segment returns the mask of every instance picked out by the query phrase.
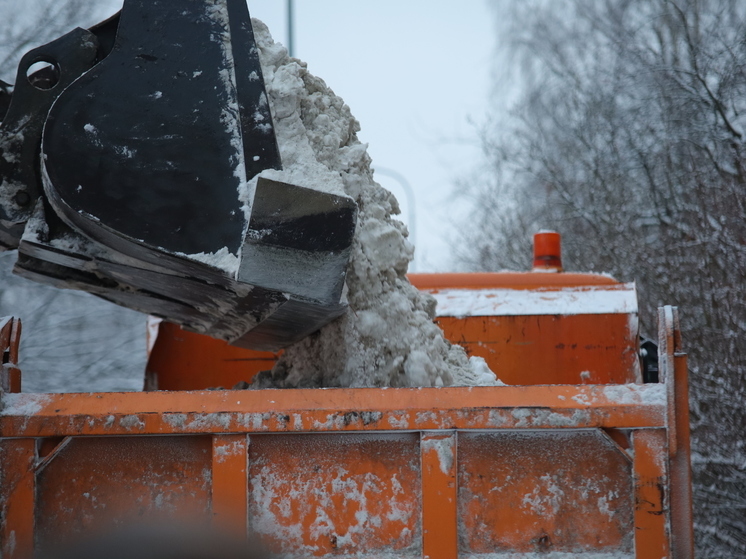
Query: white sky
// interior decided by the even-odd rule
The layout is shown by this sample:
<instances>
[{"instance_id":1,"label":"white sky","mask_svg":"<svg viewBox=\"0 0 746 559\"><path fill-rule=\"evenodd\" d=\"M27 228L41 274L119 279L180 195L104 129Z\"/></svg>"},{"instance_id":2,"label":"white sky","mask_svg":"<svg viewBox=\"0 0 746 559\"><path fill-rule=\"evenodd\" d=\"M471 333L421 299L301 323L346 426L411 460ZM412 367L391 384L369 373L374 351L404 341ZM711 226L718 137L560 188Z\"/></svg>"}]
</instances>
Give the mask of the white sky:
<instances>
[{"instance_id":1,"label":"white sky","mask_svg":"<svg viewBox=\"0 0 746 559\"><path fill-rule=\"evenodd\" d=\"M482 122L487 111L495 46L493 13L485 0L295 0L295 56L307 62L309 71L323 79L349 106L361 125L360 140L368 143L374 166L382 170L376 174L377 181L395 194L402 207L402 220L409 225L410 201L398 182L383 172L392 171L403 176L414 191L416 218L414 271L447 271L454 268L447 239L454 236L459 203L453 196L455 178L467 174L480 160L475 127L468 121ZM267 23L275 40L287 45L286 0L249 0L251 14Z\"/></svg>"}]
</instances>

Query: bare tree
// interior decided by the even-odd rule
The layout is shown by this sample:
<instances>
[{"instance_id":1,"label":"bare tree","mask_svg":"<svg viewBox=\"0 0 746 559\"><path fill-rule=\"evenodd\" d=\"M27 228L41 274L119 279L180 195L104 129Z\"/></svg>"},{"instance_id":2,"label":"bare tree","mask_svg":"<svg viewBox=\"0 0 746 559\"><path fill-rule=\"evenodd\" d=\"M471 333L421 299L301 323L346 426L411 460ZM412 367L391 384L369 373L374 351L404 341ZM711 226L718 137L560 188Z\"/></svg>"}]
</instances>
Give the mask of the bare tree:
<instances>
[{"instance_id":1,"label":"bare tree","mask_svg":"<svg viewBox=\"0 0 746 559\"><path fill-rule=\"evenodd\" d=\"M121 1L111 0L100 2L94 2L90 0L31 0L24 2L13 0L0 0L0 79L10 83L14 83L17 65L22 55L26 52L64 34L78 26L89 27L109 15L121 6Z\"/></svg>"},{"instance_id":2,"label":"bare tree","mask_svg":"<svg viewBox=\"0 0 746 559\"><path fill-rule=\"evenodd\" d=\"M477 201L471 223L476 223L460 259L478 270L514 267L526 250L523 239L540 227L552 227L564 233L566 262L575 269L611 272L621 279L638 281L644 325L653 330L655 308L662 304L680 305L690 362L697 549L700 557L746 557L746 343L746 187L744 141L746 118L746 4L739 0L567 0L563 2L527 2L513 6L512 27L506 32L506 44L521 63L524 93L512 111L508 126L484 129L486 171L467 191Z\"/></svg>"}]
</instances>

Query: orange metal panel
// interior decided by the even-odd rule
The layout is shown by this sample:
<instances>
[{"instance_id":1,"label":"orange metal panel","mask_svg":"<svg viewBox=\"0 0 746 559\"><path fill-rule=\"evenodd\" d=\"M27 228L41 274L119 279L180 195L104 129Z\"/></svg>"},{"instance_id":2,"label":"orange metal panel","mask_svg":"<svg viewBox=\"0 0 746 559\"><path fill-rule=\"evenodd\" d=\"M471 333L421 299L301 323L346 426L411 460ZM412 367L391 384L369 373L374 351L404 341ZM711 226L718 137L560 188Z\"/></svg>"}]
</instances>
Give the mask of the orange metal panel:
<instances>
[{"instance_id":1,"label":"orange metal panel","mask_svg":"<svg viewBox=\"0 0 746 559\"><path fill-rule=\"evenodd\" d=\"M22 377L20 369L9 364L2 364L0 371L0 391L4 390L11 393L20 393L22 388Z\"/></svg>"},{"instance_id":2,"label":"orange metal panel","mask_svg":"<svg viewBox=\"0 0 746 559\"><path fill-rule=\"evenodd\" d=\"M425 274L408 274L408 280L420 290L428 290L454 288L473 288L477 289L498 288L525 289L577 287L596 285L610 285L619 283L609 276L577 273L544 273L522 272L499 272L495 273L447 273Z\"/></svg>"},{"instance_id":3,"label":"orange metal panel","mask_svg":"<svg viewBox=\"0 0 746 559\"><path fill-rule=\"evenodd\" d=\"M165 322L159 324L158 336L149 356L146 374L146 384L149 389L168 390L200 390L217 387L230 388L242 381L250 382L259 371L271 369L279 354L268 352L253 351L232 346L226 342L203 335L182 330L179 326Z\"/></svg>"},{"instance_id":4,"label":"orange metal panel","mask_svg":"<svg viewBox=\"0 0 746 559\"><path fill-rule=\"evenodd\" d=\"M547 553L551 552L580 553L588 551L615 553L632 552L633 500L631 477L631 465L626 455L597 431L535 432L513 432L478 433L459 433L459 507L461 552L467 554L504 552L523 553Z\"/></svg>"},{"instance_id":5,"label":"orange metal panel","mask_svg":"<svg viewBox=\"0 0 746 559\"><path fill-rule=\"evenodd\" d=\"M34 527L35 483L33 472L36 455L36 445L34 439L19 439L17 440L0 440L0 555L5 559L26 559L33 556L34 548Z\"/></svg>"},{"instance_id":6,"label":"orange metal panel","mask_svg":"<svg viewBox=\"0 0 746 559\"><path fill-rule=\"evenodd\" d=\"M667 423L670 478L670 493L672 548L673 555L677 558L687 559L694 556L692 496L690 449L690 436L688 394L687 361L686 356L682 351L678 311L676 307L667 306L659 309L659 349L661 378L665 381L667 389L668 413Z\"/></svg>"},{"instance_id":7,"label":"orange metal panel","mask_svg":"<svg viewBox=\"0 0 746 559\"><path fill-rule=\"evenodd\" d=\"M246 537L248 526L248 440L247 435L215 435L212 439L212 524L221 531L241 537Z\"/></svg>"},{"instance_id":8,"label":"orange metal panel","mask_svg":"<svg viewBox=\"0 0 746 559\"><path fill-rule=\"evenodd\" d=\"M450 559L458 556L457 458L457 436L455 432L448 433L436 432L423 432L421 436L422 498L423 556L432 559Z\"/></svg>"},{"instance_id":9,"label":"orange metal panel","mask_svg":"<svg viewBox=\"0 0 746 559\"><path fill-rule=\"evenodd\" d=\"M168 521L174 519L205 524L209 521L212 452L209 437L192 437L104 437L74 438L37 474L36 509L36 540L41 550L60 544L63 538L73 538L96 531L131 523Z\"/></svg>"},{"instance_id":10,"label":"orange metal panel","mask_svg":"<svg viewBox=\"0 0 746 559\"><path fill-rule=\"evenodd\" d=\"M667 444L667 432L663 429L649 429L633 432L634 460L635 506L635 543L636 559L658 559L670 556L669 531L668 481L666 464L668 451Z\"/></svg>"},{"instance_id":11,"label":"orange metal panel","mask_svg":"<svg viewBox=\"0 0 746 559\"><path fill-rule=\"evenodd\" d=\"M252 436L250 448L250 529L274 552L298 556L345 555L356 554L372 557L389 553L417 553L420 543L420 520L421 508L419 492L420 462L417 434L368 434Z\"/></svg>"},{"instance_id":12,"label":"orange metal panel","mask_svg":"<svg viewBox=\"0 0 746 559\"><path fill-rule=\"evenodd\" d=\"M5 394L5 408L0 411L0 431L5 437L201 433L297 432L462 429L493 429L622 428L661 427L666 421L665 385L645 385L587 386L552 385L544 386L511 386L468 388L376 389L316 389L272 391L229 391L86 394Z\"/></svg>"},{"instance_id":13,"label":"orange metal panel","mask_svg":"<svg viewBox=\"0 0 746 559\"><path fill-rule=\"evenodd\" d=\"M606 315L481 316L460 318L440 317L436 321L450 341L464 347L468 354L482 357L503 382L512 385L558 384L619 384L635 382L638 368L638 333L630 328L630 316L626 314L604 314Z\"/></svg>"},{"instance_id":14,"label":"orange metal panel","mask_svg":"<svg viewBox=\"0 0 746 559\"><path fill-rule=\"evenodd\" d=\"M200 390L217 387L230 388L242 381L249 382L260 371L271 369L280 353L260 352L239 348L203 335L186 331L173 324L162 322L159 326L157 339L151 351L146 372L146 387L150 390ZM490 288L529 289L560 289L570 287L619 284L611 278L592 274L502 273L486 274L409 274L410 281L418 288L428 290L458 287L480 289ZM509 360L520 370L520 359L537 355L536 349L540 344L542 354L550 356L559 344L565 344L567 355L572 344L580 344L575 356L584 356L582 346L598 344L579 338L557 340L553 338L545 343L540 338L532 338L533 347ZM578 383L578 374L589 369L592 373L585 383L595 382L598 377L603 383L605 367L594 367L603 360L603 356L596 360L588 359L590 369L576 368L561 382ZM447 331L447 337L456 343L460 343L460 319L441 319L441 327L454 323L454 332ZM593 340L603 339L603 334L617 330L601 325L593 331ZM612 372L613 382L631 382L635 379ZM469 334L468 340L485 342L502 338L475 338ZM522 376L505 373L511 378L516 377L518 381L503 379L509 383L520 384ZM607 356L606 365L619 360L614 356ZM523 370L535 366L529 362L523 362ZM474 355L484 356L480 351L470 347ZM629 361L625 356L620 369ZM528 383L538 384L539 380ZM540 370L544 366L537 363ZM472 327L466 326L468 332Z\"/></svg>"},{"instance_id":15,"label":"orange metal panel","mask_svg":"<svg viewBox=\"0 0 746 559\"><path fill-rule=\"evenodd\" d=\"M671 458L670 467L671 513L671 524L674 556L678 559L689 559L694 557L693 510L692 482L688 396L687 361L686 355L681 354L675 355L676 403L676 418L678 438L677 453Z\"/></svg>"}]
</instances>

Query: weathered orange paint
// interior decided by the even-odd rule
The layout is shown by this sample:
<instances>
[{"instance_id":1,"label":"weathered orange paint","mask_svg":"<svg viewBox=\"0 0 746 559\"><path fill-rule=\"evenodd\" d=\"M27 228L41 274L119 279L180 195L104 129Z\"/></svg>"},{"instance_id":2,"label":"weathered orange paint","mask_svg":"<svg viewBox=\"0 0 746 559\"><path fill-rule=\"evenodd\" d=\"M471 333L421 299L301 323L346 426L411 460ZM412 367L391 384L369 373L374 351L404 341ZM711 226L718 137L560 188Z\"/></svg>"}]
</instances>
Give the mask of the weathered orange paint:
<instances>
[{"instance_id":1,"label":"weathered orange paint","mask_svg":"<svg viewBox=\"0 0 746 559\"><path fill-rule=\"evenodd\" d=\"M482 357L503 382L513 385L552 384L616 384L640 381L639 346L636 316L623 313L608 314L584 314L566 315L437 317L436 322L442 328L447 339L464 347L469 355ZM612 290L623 285L609 277L589 274L540 273L495 273L491 274L413 274L409 276L413 284L432 294L445 289L497 289L553 291L577 287L605 286Z\"/></svg>"},{"instance_id":2,"label":"weathered orange paint","mask_svg":"<svg viewBox=\"0 0 746 559\"><path fill-rule=\"evenodd\" d=\"M659 310L659 322L661 326L659 337L666 340L663 355L667 377L667 383L669 398L669 431L675 433L675 449L670 450L670 485L681 489L670 493L672 543L672 551L675 558L690 559L694 557L693 532L692 483L688 394L687 356L683 353L678 313L676 307L665 307Z\"/></svg>"},{"instance_id":3,"label":"weathered orange paint","mask_svg":"<svg viewBox=\"0 0 746 559\"><path fill-rule=\"evenodd\" d=\"M454 288L477 289L503 288L508 289L559 289L569 287L579 287L595 285L614 285L620 283L611 277L604 275L577 273L545 273L523 272L497 272L493 273L456 273L408 274L408 278L413 285L421 290L448 289Z\"/></svg>"},{"instance_id":4,"label":"weathered orange paint","mask_svg":"<svg viewBox=\"0 0 746 559\"><path fill-rule=\"evenodd\" d=\"M634 466L635 510L635 543L636 559L657 559L670 556L670 512L668 504L669 492L673 489L668 482L667 459L667 434L665 429L648 429L636 431L633 436L635 462Z\"/></svg>"},{"instance_id":5,"label":"weathered orange paint","mask_svg":"<svg viewBox=\"0 0 746 559\"><path fill-rule=\"evenodd\" d=\"M417 435L410 433L397 434L289 435L282 436L262 435L252 436L250 448L250 523L252 532L259 535L273 552L291 554L295 556L332 556L363 552L372 558L380 554L402 552L417 547L421 538L420 465Z\"/></svg>"},{"instance_id":6,"label":"weathered orange paint","mask_svg":"<svg viewBox=\"0 0 746 559\"><path fill-rule=\"evenodd\" d=\"M694 555L693 510L692 478L691 463L691 450L689 422L687 359L685 354L677 353L675 357L675 371L676 393L675 401L676 409L674 420L676 423L679 440L676 454L671 458L670 467L670 486L678 488L670 494L673 541L672 545L676 559L692 559ZM677 351L681 352L678 346Z\"/></svg>"},{"instance_id":7,"label":"weathered orange paint","mask_svg":"<svg viewBox=\"0 0 746 559\"><path fill-rule=\"evenodd\" d=\"M450 559L458 556L458 496L457 467L458 461L456 432L422 432L421 437L422 491L423 555L431 559Z\"/></svg>"},{"instance_id":8,"label":"weathered orange paint","mask_svg":"<svg viewBox=\"0 0 746 559\"><path fill-rule=\"evenodd\" d=\"M248 526L248 436L241 434L231 434L227 435L212 435L212 491L211 495L212 517L212 525L220 531L237 536L246 536Z\"/></svg>"},{"instance_id":9,"label":"weathered orange paint","mask_svg":"<svg viewBox=\"0 0 746 559\"><path fill-rule=\"evenodd\" d=\"M36 495L28 503L35 508L37 551L43 551L71 539L125 525L143 523L166 523L173 519L206 525L209 521L211 478L211 438L207 436L179 437L129 437L75 437L42 469L36 473Z\"/></svg>"},{"instance_id":10,"label":"weathered orange paint","mask_svg":"<svg viewBox=\"0 0 746 559\"><path fill-rule=\"evenodd\" d=\"M632 552L633 519L631 474L632 466L628 456L597 431L532 432L504 431L489 433L459 433L459 460L460 515L462 522L463 553L544 553L553 552L576 553L592 550L599 552Z\"/></svg>"},{"instance_id":11,"label":"weathered orange paint","mask_svg":"<svg viewBox=\"0 0 746 559\"><path fill-rule=\"evenodd\" d=\"M35 478L34 473L36 442L32 439L0 439L0 521L0 549L4 559L27 559L33 556L35 527L34 517L35 513Z\"/></svg>"},{"instance_id":12,"label":"weathered orange paint","mask_svg":"<svg viewBox=\"0 0 746 559\"><path fill-rule=\"evenodd\" d=\"M625 334L630 331L624 315L605 315L590 317L472 317L463 319L442 317L437 321L450 341L464 345L469 353L486 359L494 371L499 371L502 380L510 384L635 382L636 333ZM162 322L148 362L145 383L148 390L200 390L219 387L230 388L242 381L250 382L258 372L271 369L281 353L261 352L238 348L206 336L183 330L178 325ZM418 288L429 291L450 288L485 289L489 288L558 290L563 288L604 285L612 287L620 284L608 276L590 274L529 273L409 274L410 281ZM590 375L580 379L579 374L590 370ZM532 371L529 376L521 372Z\"/></svg>"},{"instance_id":13,"label":"weathered orange paint","mask_svg":"<svg viewBox=\"0 0 746 559\"><path fill-rule=\"evenodd\" d=\"M481 356L502 381L510 385L557 384L619 384L635 382L639 374L637 332L630 329L630 319L628 314L605 314L601 315L569 315L513 316L439 317L436 321L450 341L464 347L469 355Z\"/></svg>"},{"instance_id":14,"label":"weathered orange paint","mask_svg":"<svg viewBox=\"0 0 746 559\"><path fill-rule=\"evenodd\" d=\"M36 541L41 552L60 538L141 518L151 522L174 517L239 533L260 535L273 551L304 556L350 555L454 557L458 554L552 552L634 552L636 558L685 557L691 548L691 493L688 484L689 435L686 408L686 362L681 350L675 308L661 312L661 363L665 363L661 384L558 384L468 388L184 391L105 394L4 394L0 414L0 451L4 463L0 479L0 543L9 558L28 557ZM524 371L525 378L551 378L555 369L569 367L551 360L543 371ZM547 334L534 343L539 347L555 340Z\"/></svg>"},{"instance_id":15,"label":"weathered orange paint","mask_svg":"<svg viewBox=\"0 0 746 559\"><path fill-rule=\"evenodd\" d=\"M6 395L7 408L0 413L0 431L5 437L100 436L152 434L182 434L428 430L449 429L513 429L645 428L665 425L667 409L663 402L663 387L659 385L616 386L611 393L604 385L548 385L544 386L463 387L407 389L316 389L269 391L227 391L88 394L32 394ZM39 409L34 414L14 413L15 407Z\"/></svg>"}]
</instances>

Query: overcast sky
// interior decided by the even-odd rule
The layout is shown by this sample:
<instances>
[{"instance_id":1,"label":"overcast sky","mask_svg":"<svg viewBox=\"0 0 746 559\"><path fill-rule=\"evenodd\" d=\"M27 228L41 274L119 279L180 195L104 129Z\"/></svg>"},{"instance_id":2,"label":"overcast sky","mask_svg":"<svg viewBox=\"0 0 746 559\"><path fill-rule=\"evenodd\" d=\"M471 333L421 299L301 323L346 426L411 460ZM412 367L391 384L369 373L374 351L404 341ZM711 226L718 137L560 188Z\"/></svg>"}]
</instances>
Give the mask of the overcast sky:
<instances>
[{"instance_id":1,"label":"overcast sky","mask_svg":"<svg viewBox=\"0 0 746 559\"><path fill-rule=\"evenodd\" d=\"M361 124L360 140L369 144L377 181L395 194L402 208L401 220L409 225L416 247L414 271L448 271L453 269L453 259L447 239L453 237L459 214L464 212L465 204L454 198L454 180L468 174L480 161L475 123L483 123L487 111L496 42L494 16L489 4L499 0L294 0L295 56L307 62L309 70L322 79L345 100ZM248 0L251 15L265 21L276 40L287 45L287 0ZM112 14L122 5L122 0L102 0L79 24L89 25L103 13ZM11 11L16 0L0 0L0 18ZM400 181L410 184L413 195L408 195Z\"/></svg>"},{"instance_id":2,"label":"overcast sky","mask_svg":"<svg viewBox=\"0 0 746 559\"><path fill-rule=\"evenodd\" d=\"M492 11L485 0L294 0L295 56L307 62L309 71L323 79L349 106L361 125L360 139L368 144L379 183L395 193L402 207L402 220L409 225L412 200L391 174L399 174L412 186L416 216L416 271L449 271L453 266L447 238L454 235L455 215L463 210L453 197L453 180L469 172L480 160L475 127L468 122L483 122L487 110L495 37ZM267 24L275 40L287 45L286 0L249 0L250 13Z\"/></svg>"}]
</instances>

